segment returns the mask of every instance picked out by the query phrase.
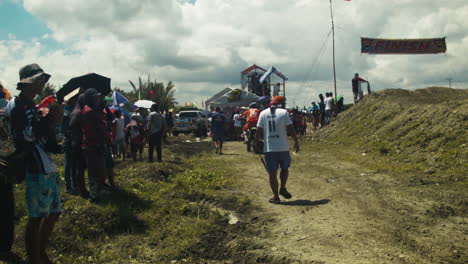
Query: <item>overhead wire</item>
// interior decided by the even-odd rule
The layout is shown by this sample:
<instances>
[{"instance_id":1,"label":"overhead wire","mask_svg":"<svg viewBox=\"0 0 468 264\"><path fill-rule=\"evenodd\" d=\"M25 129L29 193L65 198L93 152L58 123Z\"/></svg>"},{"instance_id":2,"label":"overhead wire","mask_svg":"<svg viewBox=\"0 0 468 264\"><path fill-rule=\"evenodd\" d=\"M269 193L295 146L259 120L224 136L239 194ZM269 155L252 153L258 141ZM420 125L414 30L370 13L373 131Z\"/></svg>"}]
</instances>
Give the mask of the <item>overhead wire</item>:
<instances>
[{"instance_id":1,"label":"overhead wire","mask_svg":"<svg viewBox=\"0 0 468 264\"><path fill-rule=\"evenodd\" d=\"M321 46L316 56L315 57L314 62L311 67L311 69L308 73L306 77L302 82L302 83L301 87L297 90L293 100L295 103L295 100L299 92L305 87L308 82L309 77L313 74L314 76L317 69L317 66L320 61L321 58L326 50L327 45L329 41L330 36L332 32L332 29L330 29L330 30L327 35L327 36ZM312 96L308 97L304 97L310 99ZM302 103L305 105L305 102Z\"/></svg>"}]
</instances>

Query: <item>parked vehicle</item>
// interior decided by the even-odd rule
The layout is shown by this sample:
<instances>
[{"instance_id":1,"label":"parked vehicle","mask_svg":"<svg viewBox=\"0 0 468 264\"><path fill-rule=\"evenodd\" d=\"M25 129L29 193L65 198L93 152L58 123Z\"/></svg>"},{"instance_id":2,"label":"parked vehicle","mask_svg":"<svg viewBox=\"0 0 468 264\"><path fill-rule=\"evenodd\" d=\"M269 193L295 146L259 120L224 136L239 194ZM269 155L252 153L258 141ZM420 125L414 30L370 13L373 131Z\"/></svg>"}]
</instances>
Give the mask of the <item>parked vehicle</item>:
<instances>
[{"instance_id":1,"label":"parked vehicle","mask_svg":"<svg viewBox=\"0 0 468 264\"><path fill-rule=\"evenodd\" d=\"M207 117L200 111L194 111L181 111L175 121L175 124L172 133L174 136L178 136L179 133L183 133L188 134L193 132L197 136L206 136L208 130L208 126L209 126Z\"/></svg>"}]
</instances>

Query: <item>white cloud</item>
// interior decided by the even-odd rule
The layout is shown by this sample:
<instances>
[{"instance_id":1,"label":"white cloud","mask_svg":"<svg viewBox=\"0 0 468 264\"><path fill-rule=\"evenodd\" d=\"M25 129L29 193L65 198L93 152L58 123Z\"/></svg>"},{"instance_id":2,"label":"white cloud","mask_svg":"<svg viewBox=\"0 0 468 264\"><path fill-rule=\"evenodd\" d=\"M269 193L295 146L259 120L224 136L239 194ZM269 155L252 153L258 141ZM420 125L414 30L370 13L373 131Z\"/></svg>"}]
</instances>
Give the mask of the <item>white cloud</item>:
<instances>
[{"instance_id":1,"label":"white cloud","mask_svg":"<svg viewBox=\"0 0 468 264\"><path fill-rule=\"evenodd\" d=\"M288 88L289 94L303 100L317 97L312 94L332 89L331 40L322 55L319 51L330 29L330 17L328 1L261 0L201 0L192 4L188 1L152 0L133 1L125 0L108 1L92 0L24 0L23 4L26 10L46 23L53 33L42 39L53 38L65 47L54 51L47 51L39 38L30 43L11 39L0 41L0 79L8 85L13 86L17 80L17 70L26 63L37 62L53 75L52 83L63 83L71 77L93 71L112 77L114 85L129 89L128 80L149 74L159 80L171 80L175 81L179 101L193 100L197 102L229 83L235 87L239 86L241 70L254 63L266 67L274 65L289 77ZM373 88L379 89L391 87L414 88L444 84L447 77L454 77L456 85L467 87L468 78L464 71L468 66L468 29L463 25L468 13L468 3L464 0L439 1L425 0L379 1L373 0L350 1L334 1L336 28L337 68L339 93L349 95L349 81L355 71L372 80ZM448 51L446 55L390 56L376 56L360 55L360 36L399 38L434 37L448 36Z\"/></svg>"}]
</instances>

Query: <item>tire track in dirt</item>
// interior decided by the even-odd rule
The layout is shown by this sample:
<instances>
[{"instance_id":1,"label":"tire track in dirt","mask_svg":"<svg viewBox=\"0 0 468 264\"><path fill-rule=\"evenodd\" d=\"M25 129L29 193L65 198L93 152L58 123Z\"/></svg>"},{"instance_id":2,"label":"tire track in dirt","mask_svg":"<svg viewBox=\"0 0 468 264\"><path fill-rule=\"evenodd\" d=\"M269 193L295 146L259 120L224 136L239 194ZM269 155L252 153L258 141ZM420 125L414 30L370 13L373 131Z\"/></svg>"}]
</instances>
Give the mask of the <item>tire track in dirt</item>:
<instances>
[{"instance_id":1,"label":"tire track in dirt","mask_svg":"<svg viewBox=\"0 0 468 264\"><path fill-rule=\"evenodd\" d=\"M388 175L374 173L356 164L341 160L323 145L306 145L300 153L292 156L293 162L288 183L288 189L294 196L291 200L285 201L280 205L274 205L267 202L271 195L267 174L257 155L246 153L245 146L239 142L228 142L225 146L225 155L218 157L239 168L236 178L236 192L247 195L258 210L252 213L252 217L257 218L264 222L262 235L251 239L257 243L265 245L265 251L277 257L283 257L296 263L463 263L443 258L445 252L431 252L430 248L439 242L435 240L425 244L415 241L411 228L418 229L428 221L418 219L424 216L421 206L424 201L416 201L413 195L402 188L397 179Z\"/></svg>"}]
</instances>

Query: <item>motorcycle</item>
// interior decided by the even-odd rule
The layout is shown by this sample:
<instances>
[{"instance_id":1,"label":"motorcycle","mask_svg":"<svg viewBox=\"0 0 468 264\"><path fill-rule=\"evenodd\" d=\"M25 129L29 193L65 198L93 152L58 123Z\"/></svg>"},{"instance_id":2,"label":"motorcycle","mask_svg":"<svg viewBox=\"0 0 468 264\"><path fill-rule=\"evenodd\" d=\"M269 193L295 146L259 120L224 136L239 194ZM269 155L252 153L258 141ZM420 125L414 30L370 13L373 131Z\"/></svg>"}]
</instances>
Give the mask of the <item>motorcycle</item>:
<instances>
[{"instance_id":1,"label":"motorcycle","mask_svg":"<svg viewBox=\"0 0 468 264\"><path fill-rule=\"evenodd\" d=\"M255 154L259 154L263 153L263 142L262 140L260 141L258 147L257 144L256 139L257 127L252 127L248 129L244 140L247 146L247 151L250 152L255 152Z\"/></svg>"}]
</instances>

